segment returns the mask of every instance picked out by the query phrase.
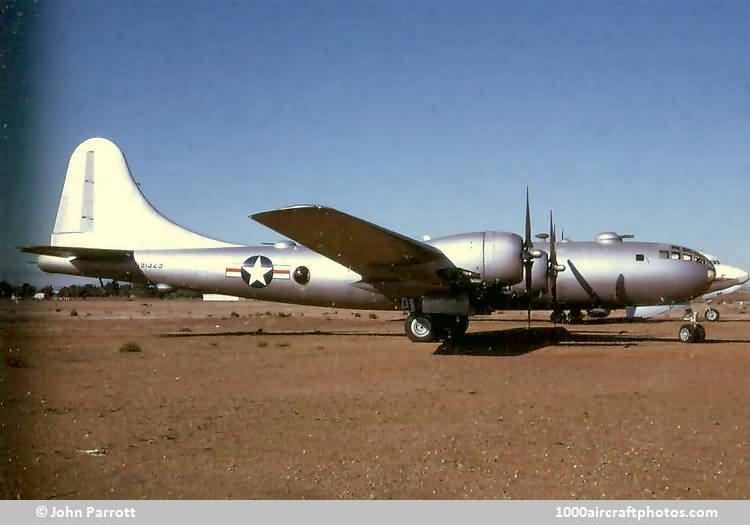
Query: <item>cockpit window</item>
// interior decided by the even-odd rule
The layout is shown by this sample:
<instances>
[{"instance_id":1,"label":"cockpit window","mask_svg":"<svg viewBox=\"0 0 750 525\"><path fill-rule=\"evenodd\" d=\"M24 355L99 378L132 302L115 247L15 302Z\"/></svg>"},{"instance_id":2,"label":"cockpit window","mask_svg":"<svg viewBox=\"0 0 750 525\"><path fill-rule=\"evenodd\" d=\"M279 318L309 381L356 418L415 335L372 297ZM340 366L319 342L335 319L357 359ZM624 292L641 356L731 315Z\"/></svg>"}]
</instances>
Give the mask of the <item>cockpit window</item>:
<instances>
[{"instance_id":1,"label":"cockpit window","mask_svg":"<svg viewBox=\"0 0 750 525\"><path fill-rule=\"evenodd\" d=\"M683 253L683 260L687 261L691 261L693 258L692 254L690 253Z\"/></svg>"},{"instance_id":2,"label":"cockpit window","mask_svg":"<svg viewBox=\"0 0 750 525\"><path fill-rule=\"evenodd\" d=\"M680 260L680 252L678 251L672 251L670 257L672 259Z\"/></svg>"},{"instance_id":3,"label":"cockpit window","mask_svg":"<svg viewBox=\"0 0 750 525\"><path fill-rule=\"evenodd\" d=\"M667 250L660 250L659 254L660 258L667 259L669 258L669 251Z\"/></svg>"},{"instance_id":4,"label":"cockpit window","mask_svg":"<svg viewBox=\"0 0 750 525\"><path fill-rule=\"evenodd\" d=\"M720 263L720 261L716 259L715 259L710 262L715 265L719 265Z\"/></svg>"}]
</instances>

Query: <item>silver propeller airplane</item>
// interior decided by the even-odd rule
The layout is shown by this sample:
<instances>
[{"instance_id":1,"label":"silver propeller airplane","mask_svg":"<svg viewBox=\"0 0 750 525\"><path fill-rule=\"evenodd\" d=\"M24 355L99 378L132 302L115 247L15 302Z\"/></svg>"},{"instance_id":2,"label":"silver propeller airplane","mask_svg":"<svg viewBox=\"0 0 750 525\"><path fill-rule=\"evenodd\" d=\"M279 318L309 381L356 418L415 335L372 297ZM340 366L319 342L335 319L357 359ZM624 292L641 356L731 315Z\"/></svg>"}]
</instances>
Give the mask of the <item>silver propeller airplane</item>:
<instances>
[{"instance_id":1,"label":"silver propeller airplane","mask_svg":"<svg viewBox=\"0 0 750 525\"><path fill-rule=\"evenodd\" d=\"M716 274L712 263L696 251L674 244L625 242L626 236L603 232L593 242L557 242L550 212L550 232L532 241L527 191L525 234L491 231L460 234L421 242L328 207L301 205L254 214L251 218L292 240L258 246L243 246L205 237L182 227L165 218L149 203L132 177L123 153L109 140L94 137L80 144L71 155L50 246L26 246L20 250L38 255L38 267L47 272L156 284L162 288L179 287L269 301L344 308L409 310L404 329L412 341L423 342L459 337L467 330L469 315L504 309L527 309L530 321L530 309L552 309L554 321L563 321L568 310L575 317L583 307L618 308L629 306L682 303L707 292ZM681 327L677 336L684 342L702 341L706 331L694 319Z\"/></svg>"}]
</instances>

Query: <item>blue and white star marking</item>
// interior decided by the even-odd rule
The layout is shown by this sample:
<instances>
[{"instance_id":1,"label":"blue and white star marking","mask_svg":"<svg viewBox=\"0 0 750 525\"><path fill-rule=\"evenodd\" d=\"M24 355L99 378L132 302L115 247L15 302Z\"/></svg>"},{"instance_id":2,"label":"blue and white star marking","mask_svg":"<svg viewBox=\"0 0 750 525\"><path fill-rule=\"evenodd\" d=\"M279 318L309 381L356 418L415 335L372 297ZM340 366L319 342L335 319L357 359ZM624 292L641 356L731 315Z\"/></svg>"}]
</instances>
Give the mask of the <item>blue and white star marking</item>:
<instances>
[{"instance_id":1,"label":"blue and white star marking","mask_svg":"<svg viewBox=\"0 0 750 525\"><path fill-rule=\"evenodd\" d=\"M290 270L288 265L280 265L274 266L271 260L265 256L255 255L246 259L240 268L228 267L225 270L225 277L241 277L248 286L255 288L263 288L269 285L274 278L279 279L290 279Z\"/></svg>"}]
</instances>

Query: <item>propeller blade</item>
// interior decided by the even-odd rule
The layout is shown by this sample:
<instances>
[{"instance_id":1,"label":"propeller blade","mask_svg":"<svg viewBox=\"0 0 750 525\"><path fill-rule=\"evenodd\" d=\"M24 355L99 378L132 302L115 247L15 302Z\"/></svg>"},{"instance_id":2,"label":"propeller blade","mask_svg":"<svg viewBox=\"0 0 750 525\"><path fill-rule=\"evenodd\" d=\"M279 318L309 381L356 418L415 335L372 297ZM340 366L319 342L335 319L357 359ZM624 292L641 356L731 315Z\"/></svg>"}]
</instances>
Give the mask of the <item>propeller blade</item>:
<instances>
[{"instance_id":1,"label":"propeller blade","mask_svg":"<svg viewBox=\"0 0 750 525\"><path fill-rule=\"evenodd\" d=\"M625 287L625 279L622 273L620 273L616 282L616 297L622 304L629 305L631 304L631 302L627 295Z\"/></svg>"},{"instance_id":2,"label":"propeller blade","mask_svg":"<svg viewBox=\"0 0 750 525\"><path fill-rule=\"evenodd\" d=\"M525 231L523 256L525 276L525 288L527 299L527 327L530 328L531 301L532 287L532 271L534 254L532 254L533 246L531 235L531 225L529 199L529 191L527 185L526 190Z\"/></svg>"},{"instance_id":3,"label":"propeller blade","mask_svg":"<svg viewBox=\"0 0 750 525\"><path fill-rule=\"evenodd\" d=\"M555 229L553 223L553 219L552 210L550 210L550 258L549 260L552 267L556 266L556 244Z\"/></svg>"},{"instance_id":4,"label":"propeller blade","mask_svg":"<svg viewBox=\"0 0 750 525\"><path fill-rule=\"evenodd\" d=\"M527 185L526 190L526 205L525 228L524 247L528 250L532 249L531 230L530 212L529 201L529 191Z\"/></svg>"},{"instance_id":5,"label":"propeller blade","mask_svg":"<svg viewBox=\"0 0 750 525\"><path fill-rule=\"evenodd\" d=\"M556 251L556 230L551 220L550 249L550 258L549 262L550 264L551 293L552 295L553 309L556 309L557 305L557 291L556 282L558 273L558 269ZM552 214L550 214L550 218L552 218Z\"/></svg>"},{"instance_id":6,"label":"propeller blade","mask_svg":"<svg viewBox=\"0 0 750 525\"><path fill-rule=\"evenodd\" d=\"M574 276L580 285L592 299L595 305L599 305L602 302L600 298L593 289L570 259L568 259L567 262Z\"/></svg>"}]
</instances>

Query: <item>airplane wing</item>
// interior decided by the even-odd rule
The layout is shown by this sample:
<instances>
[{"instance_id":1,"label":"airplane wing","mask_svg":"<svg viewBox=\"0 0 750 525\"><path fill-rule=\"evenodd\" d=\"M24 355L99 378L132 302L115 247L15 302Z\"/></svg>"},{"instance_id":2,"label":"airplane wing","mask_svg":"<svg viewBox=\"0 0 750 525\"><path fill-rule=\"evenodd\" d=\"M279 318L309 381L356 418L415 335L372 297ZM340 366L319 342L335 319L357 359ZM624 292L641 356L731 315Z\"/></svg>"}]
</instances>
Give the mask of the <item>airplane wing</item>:
<instances>
[{"instance_id":1,"label":"airplane wing","mask_svg":"<svg viewBox=\"0 0 750 525\"><path fill-rule=\"evenodd\" d=\"M132 258L134 252L127 250L104 249L92 248L53 246L25 246L19 248L20 251L39 255L45 255L61 257L78 257L82 259L93 260L118 260Z\"/></svg>"},{"instance_id":2,"label":"airplane wing","mask_svg":"<svg viewBox=\"0 0 750 525\"><path fill-rule=\"evenodd\" d=\"M439 249L329 207L314 205L301 205L259 213L249 216L254 220L349 268L362 276L363 280L381 288L399 288L398 281L405 287L409 284L428 287L444 287L448 282L445 277L458 270Z\"/></svg>"}]
</instances>

